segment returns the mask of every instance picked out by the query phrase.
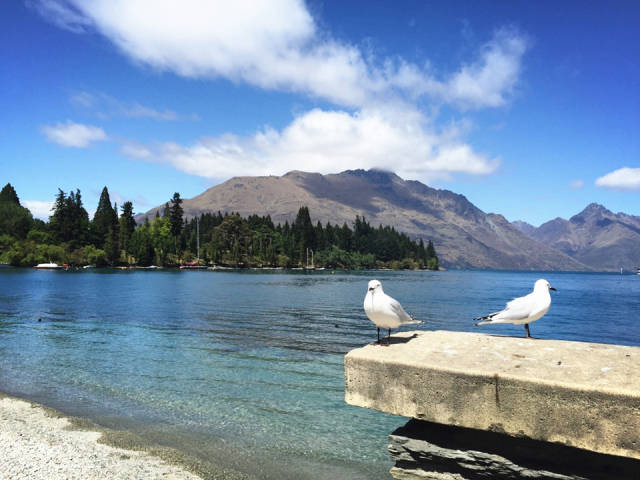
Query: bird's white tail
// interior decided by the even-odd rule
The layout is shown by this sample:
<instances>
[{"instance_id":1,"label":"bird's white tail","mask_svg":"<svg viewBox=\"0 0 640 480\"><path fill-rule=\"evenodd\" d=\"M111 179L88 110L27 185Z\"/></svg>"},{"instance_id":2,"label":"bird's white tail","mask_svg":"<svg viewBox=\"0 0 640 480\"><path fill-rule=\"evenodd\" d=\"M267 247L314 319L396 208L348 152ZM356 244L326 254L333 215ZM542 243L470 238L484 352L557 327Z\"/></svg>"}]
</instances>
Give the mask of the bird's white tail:
<instances>
[{"instance_id":1,"label":"bird's white tail","mask_svg":"<svg viewBox=\"0 0 640 480\"><path fill-rule=\"evenodd\" d=\"M413 320L409 321L403 322L403 325L419 324L423 324L425 322L417 320L416 320Z\"/></svg>"}]
</instances>

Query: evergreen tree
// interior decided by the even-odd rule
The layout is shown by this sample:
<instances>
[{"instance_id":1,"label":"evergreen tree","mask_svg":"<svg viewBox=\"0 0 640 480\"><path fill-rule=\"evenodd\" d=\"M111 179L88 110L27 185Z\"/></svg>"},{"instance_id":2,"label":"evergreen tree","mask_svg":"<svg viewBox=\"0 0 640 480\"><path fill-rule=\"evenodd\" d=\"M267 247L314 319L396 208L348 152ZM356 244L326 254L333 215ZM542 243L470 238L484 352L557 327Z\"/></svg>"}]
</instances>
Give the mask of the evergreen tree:
<instances>
[{"instance_id":1,"label":"evergreen tree","mask_svg":"<svg viewBox=\"0 0 640 480\"><path fill-rule=\"evenodd\" d=\"M133 214L133 207L132 202L128 201L121 206L122 211L119 222L120 248L126 252L124 253L129 253L129 241L136 227L136 223Z\"/></svg>"},{"instance_id":2,"label":"evergreen tree","mask_svg":"<svg viewBox=\"0 0 640 480\"><path fill-rule=\"evenodd\" d=\"M110 227L105 238L104 247L104 251L106 255L106 259L109 264L113 266L115 264L119 262L120 256L118 233L115 229Z\"/></svg>"},{"instance_id":3,"label":"evergreen tree","mask_svg":"<svg viewBox=\"0 0 640 480\"><path fill-rule=\"evenodd\" d=\"M174 238L175 249L177 254L177 240L181 233L183 228L183 209L181 205L183 201L180 197L180 193L175 192L171 200L171 204L168 215L169 216L170 226L171 233Z\"/></svg>"},{"instance_id":4,"label":"evergreen tree","mask_svg":"<svg viewBox=\"0 0 640 480\"><path fill-rule=\"evenodd\" d=\"M19 239L24 239L31 228L33 224L33 217L28 209L21 206L17 194L9 182L0 193L0 235L5 234L10 235Z\"/></svg>"},{"instance_id":5,"label":"evergreen tree","mask_svg":"<svg viewBox=\"0 0 640 480\"><path fill-rule=\"evenodd\" d=\"M315 233L313 225L311 221L308 207L305 206L300 208L293 226L296 238L295 237L296 243L301 243L303 248L303 249L316 247L315 242Z\"/></svg>"},{"instance_id":6,"label":"evergreen tree","mask_svg":"<svg viewBox=\"0 0 640 480\"><path fill-rule=\"evenodd\" d=\"M7 183L0 192L0 202L7 202L15 204L20 206L19 198L13 186L9 183Z\"/></svg>"},{"instance_id":7,"label":"evergreen tree","mask_svg":"<svg viewBox=\"0 0 640 480\"><path fill-rule=\"evenodd\" d=\"M88 215L82 204L80 189L75 192L70 192L68 196L60 188L56 199L53 214L50 218L50 230L57 242L66 242L72 250L84 245L86 242L89 231L89 224Z\"/></svg>"},{"instance_id":8,"label":"evergreen tree","mask_svg":"<svg viewBox=\"0 0 640 480\"><path fill-rule=\"evenodd\" d=\"M107 187L105 186L102 190L98 205L91 224L91 229L92 241L96 247L103 248L107 234L110 229L114 229L114 225L117 225L117 211L112 207Z\"/></svg>"},{"instance_id":9,"label":"evergreen tree","mask_svg":"<svg viewBox=\"0 0 640 480\"><path fill-rule=\"evenodd\" d=\"M436 255L434 246L431 240L429 240L428 243L428 245L426 249L427 258L436 258Z\"/></svg>"}]
</instances>

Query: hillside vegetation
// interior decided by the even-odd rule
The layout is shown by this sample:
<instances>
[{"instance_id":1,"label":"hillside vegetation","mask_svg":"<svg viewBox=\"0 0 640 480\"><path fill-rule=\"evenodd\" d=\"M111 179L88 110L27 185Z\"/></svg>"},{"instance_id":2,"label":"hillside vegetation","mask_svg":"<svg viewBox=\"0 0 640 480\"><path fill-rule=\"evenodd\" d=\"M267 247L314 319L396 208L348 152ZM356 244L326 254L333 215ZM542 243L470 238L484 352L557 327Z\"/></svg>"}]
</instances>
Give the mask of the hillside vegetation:
<instances>
[{"instance_id":1,"label":"hillside vegetation","mask_svg":"<svg viewBox=\"0 0 640 480\"><path fill-rule=\"evenodd\" d=\"M352 224L333 225L329 222L312 224L308 207L300 207L294 221L274 224L270 216L251 215L244 217L236 213L205 213L185 220L180 193L175 193L172 199L150 219L146 217L140 225L135 224L132 202L125 202L118 213L118 205L111 205L107 187L103 189L94 217L90 221L79 190L67 193L59 189L49 222L34 219L28 209L22 207L14 188L8 183L0 193L0 262L18 266L31 266L48 261L73 265L119 266L124 265L148 266L152 265L173 266L198 260L200 264L233 267L318 267L356 269L371 268L415 268L439 269L439 262L432 242L416 241L388 226L372 227L364 217L356 216Z\"/></svg>"}]
</instances>

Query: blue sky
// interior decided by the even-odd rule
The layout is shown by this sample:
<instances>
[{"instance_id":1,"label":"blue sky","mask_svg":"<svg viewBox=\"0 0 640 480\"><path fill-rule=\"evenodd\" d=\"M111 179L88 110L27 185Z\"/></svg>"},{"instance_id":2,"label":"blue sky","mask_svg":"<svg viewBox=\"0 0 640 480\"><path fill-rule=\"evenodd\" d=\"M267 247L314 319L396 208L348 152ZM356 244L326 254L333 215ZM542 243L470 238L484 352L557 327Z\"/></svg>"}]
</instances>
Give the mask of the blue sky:
<instances>
[{"instance_id":1,"label":"blue sky","mask_svg":"<svg viewBox=\"0 0 640 480\"><path fill-rule=\"evenodd\" d=\"M359 2L275 0L249 1L31 0L0 5L0 167L2 184L12 182L24 204L42 217L58 190L81 189L87 210L94 211L102 187L106 185L116 201L132 200L137 213L167 201L176 190L186 199L235 175L281 175L292 169L336 173L349 168L385 168L408 178L463 194L481 209L537 225L558 216L569 218L594 201L612 210L640 215L640 4L636 2L424 1Z\"/></svg>"}]
</instances>

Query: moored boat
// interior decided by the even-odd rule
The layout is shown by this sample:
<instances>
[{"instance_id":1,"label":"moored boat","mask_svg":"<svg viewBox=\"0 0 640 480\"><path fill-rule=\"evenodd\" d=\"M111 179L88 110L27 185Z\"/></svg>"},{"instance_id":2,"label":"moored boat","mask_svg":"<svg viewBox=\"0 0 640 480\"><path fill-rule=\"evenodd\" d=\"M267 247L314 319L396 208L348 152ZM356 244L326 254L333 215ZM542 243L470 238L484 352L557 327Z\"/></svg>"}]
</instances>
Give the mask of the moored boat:
<instances>
[{"instance_id":1,"label":"moored boat","mask_svg":"<svg viewBox=\"0 0 640 480\"><path fill-rule=\"evenodd\" d=\"M191 262L185 262L183 265L179 266L180 270L206 270L208 267L205 265L200 265L198 261L195 261Z\"/></svg>"},{"instance_id":2,"label":"moored boat","mask_svg":"<svg viewBox=\"0 0 640 480\"><path fill-rule=\"evenodd\" d=\"M34 268L37 269L41 269L46 270L44 269L52 270L59 269L63 269L64 267L55 263L41 263L36 265Z\"/></svg>"}]
</instances>

